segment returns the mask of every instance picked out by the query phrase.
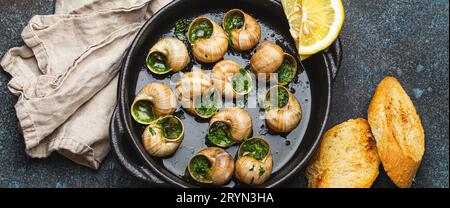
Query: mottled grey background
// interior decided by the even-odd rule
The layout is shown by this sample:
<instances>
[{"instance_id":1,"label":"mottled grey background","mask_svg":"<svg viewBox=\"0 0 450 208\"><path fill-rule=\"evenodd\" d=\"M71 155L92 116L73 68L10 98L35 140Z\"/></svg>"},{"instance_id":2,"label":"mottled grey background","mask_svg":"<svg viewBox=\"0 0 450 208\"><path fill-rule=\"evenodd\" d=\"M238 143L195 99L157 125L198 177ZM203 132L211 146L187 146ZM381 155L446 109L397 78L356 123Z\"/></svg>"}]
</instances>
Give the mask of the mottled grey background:
<instances>
[{"instance_id":1,"label":"mottled grey background","mask_svg":"<svg viewBox=\"0 0 450 208\"><path fill-rule=\"evenodd\" d=\"M328 123L329 127L351 118L364 117L372 95L379 81L386 76L396 76L412 99L422 120L426 137L426 152L413 187L449 187L449 37L449 0L379 0L375 1L365 0L343 0L346 11L346 19L341 36L344 53L342 68L335 81L331 115ZM15 114L14 107L17 98L8 92L6 85L10 77L0 69L0 187L141 187L147 185L127 174L111 153L97 172L77 165L55 153L49 159L32 159L27 157L24 151L24 145ZM54 7L54 0L0 0L0 58L9 48L21 45L20 32L33 15L53 13ZM391 182L382 170L374 187L393 187ZM300 174L285 185L295 187L304 187L306 183L304 175Z\"/></svg>"}]
</instances>

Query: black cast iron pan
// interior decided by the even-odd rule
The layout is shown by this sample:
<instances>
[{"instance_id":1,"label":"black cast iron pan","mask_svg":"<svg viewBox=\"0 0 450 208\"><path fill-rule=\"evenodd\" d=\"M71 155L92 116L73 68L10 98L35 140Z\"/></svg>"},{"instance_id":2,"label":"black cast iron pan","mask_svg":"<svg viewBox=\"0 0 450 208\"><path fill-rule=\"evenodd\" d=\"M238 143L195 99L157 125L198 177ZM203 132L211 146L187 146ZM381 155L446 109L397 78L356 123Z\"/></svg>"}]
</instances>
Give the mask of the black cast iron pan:
<instances>
[{"instance_id":1,"label":"black cast iron pan","mask_svg":"<svg viewBox=\"0 0 450 208\"><path fill-rule=\"evenodd\" d=\"M194 187L201 186L185 175L188 161L194 154L210 145L205 138L209 121L198 119L179 109L176 113L183 121L186 131L184 140L177 152L171 157L164 159L152 158L143 148L140 137L144 128L131 118L129 109L136 94L144 86L152 82L162 82L174 88L169 79L181 75L154 76L146 69L145 58L151 46L164 37L174 37L174 29L175 21L182 19L193 19L198 16L206 16L220 23L225 12L233 8L239 8L256 18L262 27L262 40L266 39L278 43L287 53L296 54L295 45L289 33L289 28L280 3L273 0L209 0L175 0L155 14L143 27L132 44L124 61L119 81L118 96L118 106L112 118L110 131L113 149L122 165L132 174L141 179L161 186ZM310 57L300 66L297 80L289 85L289 89L293 92L301 104L303 112L303 117L298 127L288 134L282 135L272 133L264 126L264 121L259 119L261 112L259 108L247 109L253 120L253 136L261 135L270 143L274 159L274 166L271 178L260 187L275 187L293 175L306 165L318 145L327 120L330 107L332 81L339 67L341 60L341 48L338 40L327 50ZM245 53L236 53L231 48L224 58L234 60L248 69L250 57L255 50ZM184 72L191 71L193 66L199 66L207 72L212 68L213 64L201 64L192 59L191 64ZM238 146L233 146L226 150L235 157ZM234 180L225 187L237 187L243 186Z\"/></svg>"}]
</instances>

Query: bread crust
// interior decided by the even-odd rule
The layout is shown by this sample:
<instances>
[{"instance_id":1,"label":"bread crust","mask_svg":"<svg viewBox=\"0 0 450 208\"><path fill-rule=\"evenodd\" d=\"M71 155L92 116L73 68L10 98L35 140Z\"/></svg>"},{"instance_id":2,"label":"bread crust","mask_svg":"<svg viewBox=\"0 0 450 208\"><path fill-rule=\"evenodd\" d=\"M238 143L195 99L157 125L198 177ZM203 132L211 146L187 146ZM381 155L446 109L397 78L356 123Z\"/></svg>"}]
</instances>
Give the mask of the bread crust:
<instances>
[{"instance_id":1,"label":"bread crust","mask_svg":"<svg viewBox=\"0 0 450 208\"><path fill-rule=\"evenodd\" d=\"M368 110L368 121L371 127L372 132L375 138L379 156L382 162L384 169L393 182L399 187L404 188L410 187L420 165L424 152L424 131L420 119L410 98L404 90L398 80L392 77L387 77L381 81L376 90Z\"/></svg>"},{"instance_id":2,"label":"bread crust","mask_svg":"<svg viewBox=\"0 0 450 208\"><path fill-rule=\"evenodd\" d=\"M358 119L352 119L338 125L328 130L324 135L321 143L312 160L310 161L306 170L306 174L308 181L308 187L313 188L369 188L378 177L380 160L377 153L375 141L371 133L369 123L364 119L360 118Z\"/></svg>"}]
</instances>

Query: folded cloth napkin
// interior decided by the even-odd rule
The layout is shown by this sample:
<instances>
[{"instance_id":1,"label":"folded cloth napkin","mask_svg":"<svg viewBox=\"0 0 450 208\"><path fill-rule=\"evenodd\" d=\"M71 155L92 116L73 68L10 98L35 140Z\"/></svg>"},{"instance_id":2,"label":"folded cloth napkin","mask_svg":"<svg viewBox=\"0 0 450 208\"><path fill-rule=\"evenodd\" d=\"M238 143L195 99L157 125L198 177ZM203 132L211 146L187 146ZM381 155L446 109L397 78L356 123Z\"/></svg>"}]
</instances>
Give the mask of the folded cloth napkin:
<instances>
[{"instance_id":1,"label":"folded cloth napkin","mask_svg":"<svg viewBox=\"0 0 450 208\"><path fill-rule=\"evenodd\" d=\"M23 31L22 36L25 46L10 49L1 60L1 67L13 77L8 84L8 89L20 98L15 107L22 131L26 146L26 154L37 159L49 156L55 150L61 154L79 164L97 169L104 158L110 150L108 129L111 116L116 103L117 77L120 66L126 50L141 27L150 16L172 0L56 0L55 15L34 16Z\"/></svg>"}]
</instances>

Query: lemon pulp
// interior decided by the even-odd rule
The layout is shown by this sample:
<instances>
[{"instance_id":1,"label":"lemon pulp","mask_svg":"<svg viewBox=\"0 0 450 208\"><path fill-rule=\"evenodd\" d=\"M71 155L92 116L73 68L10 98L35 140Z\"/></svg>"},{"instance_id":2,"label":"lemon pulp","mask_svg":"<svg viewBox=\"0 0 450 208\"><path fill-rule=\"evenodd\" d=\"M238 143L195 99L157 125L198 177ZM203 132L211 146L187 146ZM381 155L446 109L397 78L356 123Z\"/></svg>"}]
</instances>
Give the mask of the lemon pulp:
<instances>
[{"instance_id":1,"label":"lemon pulp","mask_svg":"<svg viewBox=\"0 0 450 208\"><path fill-rule=\"evenodd\" d=\"M323 50L331 45L335 41L339 34L345 18L343 6L341 0L281 0L285 14L289 22L291 34L295 41L301 60L305 59L311 55Z\"/></svg>"}]
</instances>

